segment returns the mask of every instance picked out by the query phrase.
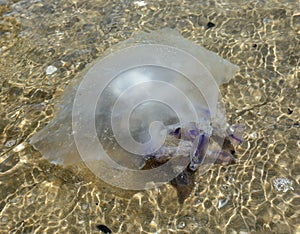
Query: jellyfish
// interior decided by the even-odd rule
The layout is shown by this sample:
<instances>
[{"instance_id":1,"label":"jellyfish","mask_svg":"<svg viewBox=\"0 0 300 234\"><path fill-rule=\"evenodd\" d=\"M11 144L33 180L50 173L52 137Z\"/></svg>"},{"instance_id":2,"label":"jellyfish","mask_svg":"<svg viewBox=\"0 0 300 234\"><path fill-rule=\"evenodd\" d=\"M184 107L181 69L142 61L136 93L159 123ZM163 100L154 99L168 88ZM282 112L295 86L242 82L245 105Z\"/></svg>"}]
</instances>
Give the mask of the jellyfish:
<instances>
[{"instance_id":1,"label":"jellyfish","mask_svg":"<svg viewBox=\"0 0 300 234\"><path fill-rule=\"evenodd\" d=\"M228 149L223 149L223 142L230 141L229 145L242 143L243 127L237 125L228 127L225 110L219 91L219 86L229 81L237 71L238 67L214 53L186 39L173 29L161 29L156 31L135 33L132 37L113 46L98 59L85 69L78 77L65 91L59 103L57 113L53 120L44 128L38 131L30 140L30 144L52 163L66 166L82 162L101 179L110 184L125 189L138 190L152 188L171 181L171 184L181 186L190 185L195 171L200 170L204 173L207 169L207 165L218 163L225 165L235 162L235 159Z\"/></svg>"}]
</instances>

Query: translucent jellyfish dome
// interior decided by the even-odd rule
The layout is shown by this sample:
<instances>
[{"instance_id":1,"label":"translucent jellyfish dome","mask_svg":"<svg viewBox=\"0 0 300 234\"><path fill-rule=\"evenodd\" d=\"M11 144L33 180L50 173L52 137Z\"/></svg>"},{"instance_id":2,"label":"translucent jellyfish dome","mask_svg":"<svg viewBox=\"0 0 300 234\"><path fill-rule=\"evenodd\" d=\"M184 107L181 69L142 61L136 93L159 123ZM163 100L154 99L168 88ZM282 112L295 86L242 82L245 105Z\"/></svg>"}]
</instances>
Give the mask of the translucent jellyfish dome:
<instances>
[{"instance_id":1,"label":"translucent jellyfish dome","mask_svg":"<svg viewBox=\"0 0 300 234\"><path fill-rule=\"evenodd\" d=\"M113 47L100 58L85 70L78 80L66 90L60 104L59 111L53 120L43 129L38 132L30 139L30 143L46 158L53 163L67 165L84 162L90 170L107 183L126 189L140 190L153 187L170 181L189 166L194 169L201 167L204 172L213 161L213 157L204 157L209 152L218 151L221 144L211 143L209 139L213 132L217 130L220 141L226 134L226 122L225 113L219 93L219 85L228 81L239 68L215 54L187 40L174 30L164 29L148 33L137 33L130 38ZM165 159L159 166L147 170L143 169L149 158L158 160Z\"/></svg>"}]
</instances>

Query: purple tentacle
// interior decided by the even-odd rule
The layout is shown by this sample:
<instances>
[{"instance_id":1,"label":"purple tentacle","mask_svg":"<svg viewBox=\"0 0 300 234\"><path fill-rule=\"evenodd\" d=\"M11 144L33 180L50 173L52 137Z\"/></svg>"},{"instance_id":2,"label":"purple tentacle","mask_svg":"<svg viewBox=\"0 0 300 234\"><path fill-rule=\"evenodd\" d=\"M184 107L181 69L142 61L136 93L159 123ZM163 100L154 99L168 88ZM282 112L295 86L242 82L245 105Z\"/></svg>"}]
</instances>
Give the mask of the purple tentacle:
<instances>
[{"instance_id":1,"label":"purple tentacle","mask_svg":"<svg viewBox=\"0 0 300 234\"><path fill-rule=\"evenodd\" d=\"M232 143L235 144L240 144L244 141L243 136L244 131L245 129L245 125L239 124L235 124L237 125L232 125L228 130L228 136Z\"/></svg>"},{"instance_id":2,"label":"purple tentacle","mask_svg":"<svg viewBox=\"0 0 300 234\"><path fill-rule=\"evenodd\" d=\"M190 168L191 170L195 170L199 164L200 165L202 163L208 146L209 140L208 136L204 133L201 133L203 134L197 136L193 143L193 147L190 153L191 160L190 164Z\"/></svg>"}]
</instances>

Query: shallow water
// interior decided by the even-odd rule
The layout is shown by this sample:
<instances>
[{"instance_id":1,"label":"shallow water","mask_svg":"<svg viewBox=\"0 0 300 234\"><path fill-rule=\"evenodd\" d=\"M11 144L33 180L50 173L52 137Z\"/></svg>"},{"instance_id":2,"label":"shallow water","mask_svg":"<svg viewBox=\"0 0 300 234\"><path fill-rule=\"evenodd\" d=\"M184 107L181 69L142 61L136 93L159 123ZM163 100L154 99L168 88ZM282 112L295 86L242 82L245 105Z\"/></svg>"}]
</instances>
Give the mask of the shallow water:
<instances>
[{"instance_id":1,"label":"shallow water","mask_svg":"<svg viewBox=\"0 0 300 234\"><path fill-rule=\"evenodd\" d=\"M50 0L46 3L38 0L10 1L0 0L0 95L1 104L0 133L1 154L0 163L0 233L98 233L97 224L104 224L115 233L300 233L299 116L299 100L300 4L296 1L178 1L65 1ZM148 31L164 27L175 28L184 36L240 66L241 70L227 85L222 86L221 91L225 101L228 121L232 124L242 122L247 126L244 143L236 148L237 164L224 167L217 165L205 174L196 177L196 185L191 195L181 206L178 202L176 191L169 183L155 190L137 192L121 190L109 186L98 179L82 165L64 168L50 164L28 144L28 139L38 130L45 126L54 117L54 108L66 87L87 65L98 57L113 44L130 37L133 31Z\"/></svg>"}]
</instances>

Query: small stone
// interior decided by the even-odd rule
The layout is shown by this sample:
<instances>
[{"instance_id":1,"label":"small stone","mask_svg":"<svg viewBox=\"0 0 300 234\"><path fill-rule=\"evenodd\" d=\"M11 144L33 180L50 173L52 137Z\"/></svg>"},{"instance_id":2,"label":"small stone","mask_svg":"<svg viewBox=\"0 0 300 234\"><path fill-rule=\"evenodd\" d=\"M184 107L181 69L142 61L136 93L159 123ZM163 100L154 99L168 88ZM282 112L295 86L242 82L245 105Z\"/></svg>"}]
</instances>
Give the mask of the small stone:
<instances>
[{"instance_id":1,"label":"small stone","mask_svg":"<svg viewBox=\"0 0 300 234\"><path fill-rule=\"evenodd\" d=\"M257 133L256 132L252 132L249 136L250 138L255 139L257 138Z\"/></svg>"},{"instance_id":2,"label":"small stone","mask_svg":"<svg viewBox=\"0 0 300 234\"><path fill-rule=\"evenodd\" d=\"M25 145L22 143L20 144L13 149L14 152L19 152L25 148Z\"/></svg>"},{"instance_id":3,"label":"small stone","mask_svg":"<svg viewBox=\"0 0 300 234\"><path fill-rule=\"evenodd\" d=\"M227 195L226 199L219 199L218 205L218 209L220 209L226 205L230 199L229 195L228 197Z\"/></svg>"},{"instance_id":4,"label":"small stone","mask_svg":"<svg viewBox=\"0 0 300 234\"><path fill-rule=\"evenodd\" d=\"M111 234L112 232L107 226L100 224L96 226L98 229L99 230L103 233L107 234Z\"/></svg>"},{"instance_id":5,"label":"small stone","mask_svg":"<svg viewBox=\"0 0 300 234\"><path fill-rule=\"evenodd\" d=\"M78 223L80 225L84 223L86 221L82 220L79 220Z\"/></svg>"},{"instance_id":6,"label":"small stone","mask_svg":"<svg viewBox=\"0 0 300 234\"><path fill-rule=\"evenodd\" d=\"M57 70L57 68L51 65L47 67L46 70L46 74L49 75L50 75L56 72Z\"/></svg>"},{"instance_id":7,"label":"small stone","mask_svg":"<svg viewBox=\"0 0 300 234\"><path fill-rule=\"evenodd\" d=\"M145 6L146 6L146 5L145 1L135 1L134 4L140 7Z\"/></svg>"},{"instance_id":8,"label":"small stone","mask_svg":"<svg viewBox=\"0 0 300 234\"><path fill-rule=\"evenodd\" d=\"M16 141L17 140L10 140L5 143L5 147L10 147L14 145L15 145Z\"/></svg>"},{"instance_id":9,"label":"small stone","mask_svg":"<svg viewBox=\"0 0 300 234\"><path fill-rule=\"evenodd\" d=\"M185 228L186 225L184 221L180 221L177 226L178 229L182 229Z\"/></svg>"},{"instance_id":10,"label":"small stone","mask_svg":"<svg viewBox=\"0 0 300 234\"><path fill-rule=\"evenodd\" d=\"M263 20L263 24L268 24L271 20L268 18L264 18Z\"/></svg>"},{"instance_id":11,"label":"small stone","mask_svg":"<svg viewBox=\"0 0 300 234\"><path fill-rule=\"evenodd\" d=\"M82 210L86 210L88 207L88 205L86 204L82 204L81 206Z\"/></svg>"},{"instance_id":12,"label":"small stone","mask_svg":"<svg viewBox=\"0 0 300 234\"><path fill-rule=\"evenodd\" d=\"M6 223L7 222L7 218L6 217L2 217L1 221L2 223Z\"/></svg>"},{"instance_id":13,"label":"small stone","mask_svg":"<svg viewBox=\"0 0 300 234\"><path fill-rule=\"evenodd\" d=\"M207 26L208 29L214 27L216 25L214 23L210 22L209 23L208 21Z\"/></svg>"}]
</instances>

